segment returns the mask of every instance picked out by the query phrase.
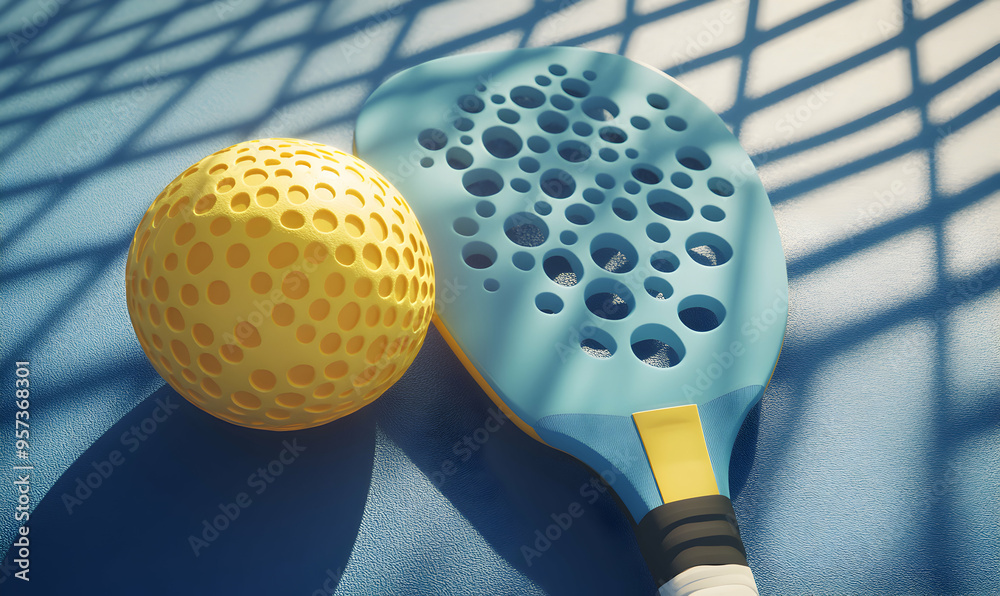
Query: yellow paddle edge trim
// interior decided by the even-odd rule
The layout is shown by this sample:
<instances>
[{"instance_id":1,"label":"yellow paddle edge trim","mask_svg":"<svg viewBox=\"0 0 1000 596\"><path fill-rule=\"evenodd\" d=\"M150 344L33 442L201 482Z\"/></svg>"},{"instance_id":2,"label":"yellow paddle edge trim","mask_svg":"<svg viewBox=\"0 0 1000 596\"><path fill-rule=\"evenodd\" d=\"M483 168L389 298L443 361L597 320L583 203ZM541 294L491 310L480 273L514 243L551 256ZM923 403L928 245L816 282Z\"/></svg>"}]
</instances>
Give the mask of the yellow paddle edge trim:
<instances>
[{"instance_id":1,"label":"yellow paddle edge trim","mask_svg":"<svg viewBox=\"0 0 1000 596\"><path fill-rule=\"evenodd\" d=\"M537 441L547 445L532 427L519 418L499 396L471 362L436 313L432 316L432 322L459 360L480 386L507 417L511 420L522 430Z\"/></svg>"}]
</instances>

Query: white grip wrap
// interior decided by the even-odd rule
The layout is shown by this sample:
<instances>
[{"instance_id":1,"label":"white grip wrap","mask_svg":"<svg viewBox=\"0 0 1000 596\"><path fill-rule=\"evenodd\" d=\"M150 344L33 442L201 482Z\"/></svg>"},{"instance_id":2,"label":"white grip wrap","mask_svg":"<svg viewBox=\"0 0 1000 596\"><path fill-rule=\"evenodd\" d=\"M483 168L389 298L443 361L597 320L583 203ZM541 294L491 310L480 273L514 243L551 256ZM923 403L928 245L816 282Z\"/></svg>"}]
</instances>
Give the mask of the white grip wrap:
<instances>
[{"instance_id":1,"label":"white grip wrap","mask_svg":"<svg viewBox=\"0 0 1000 596\"><path fill-rule=\"evenodd\" d=\"M752 572L749 567L741 565L703 565L689 568L661 586L659 590L659 596L759 596Z\"/></svg>"}]
</instances>

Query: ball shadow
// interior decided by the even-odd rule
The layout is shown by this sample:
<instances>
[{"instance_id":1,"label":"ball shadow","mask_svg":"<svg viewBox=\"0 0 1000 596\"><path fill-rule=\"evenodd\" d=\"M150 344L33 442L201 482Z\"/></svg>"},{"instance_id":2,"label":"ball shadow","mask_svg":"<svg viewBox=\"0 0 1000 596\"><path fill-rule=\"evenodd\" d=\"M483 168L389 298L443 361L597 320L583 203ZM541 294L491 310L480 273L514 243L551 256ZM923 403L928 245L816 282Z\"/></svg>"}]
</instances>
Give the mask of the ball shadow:
<instances>
[{"instance_id":1,"label":"ball shadow","mask_svg":"<svg viewBox=\"0 0 1000 596\"><path fill-rule=\"evenodd\" d=\"M91 446L56 483L30 516L30 583L7 578L3 594L103 593L160 595L225 593L272 594L332 594L352 550L369 489L375 441L375 420L371 407L316 429L278 433L238 427L208 416L165 385L137 406ZM3 562L9 566L16 557L16 544Z\"/></svg>"}]
</instances>

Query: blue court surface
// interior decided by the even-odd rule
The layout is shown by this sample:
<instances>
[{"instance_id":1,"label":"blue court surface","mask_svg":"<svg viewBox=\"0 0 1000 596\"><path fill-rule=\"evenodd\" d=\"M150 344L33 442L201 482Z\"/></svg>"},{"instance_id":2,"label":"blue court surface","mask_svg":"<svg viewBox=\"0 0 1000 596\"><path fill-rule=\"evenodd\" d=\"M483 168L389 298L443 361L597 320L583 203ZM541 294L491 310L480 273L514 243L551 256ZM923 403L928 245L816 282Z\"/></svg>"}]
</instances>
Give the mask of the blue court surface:
<instances>
[{"instance_id":1,"label":"blue court surface","mask_svg":"<svg viewBox=\"0 0 1000 596\"><path fill-rule=\"evenodd\" d=\"M1000 595L1000 31L1000 3L939 0L568 0L321 2L311 0L174 2L55 0L0 0L0 482L0 594L542 595L653 594L655 589L625 515L578 462L536 442L502 417L434 328L409 372L375 403L346 418L306 431L270 433L233 426L206 415L167 387L141 352L126 311L124 271L131 236L148 205L174 177L202 157L237 142L264 137L299 137L351 150L355 119L366 97L389 75L434 58L469 52L553 45L579 46L624 55L670 73L723 117L755 161L774 208L787 260L791 311L783 351L768 391L743 425L730 466L734 501L751 565L763 595ZM17 361L31 363L30 453L21 459L15 439ZM21 524L27 512L29 583L16 577ZM552 540L538 539L572 506L584 512ZM33 465L24 497L17 465Z\"/></svg>"}]
</instances>

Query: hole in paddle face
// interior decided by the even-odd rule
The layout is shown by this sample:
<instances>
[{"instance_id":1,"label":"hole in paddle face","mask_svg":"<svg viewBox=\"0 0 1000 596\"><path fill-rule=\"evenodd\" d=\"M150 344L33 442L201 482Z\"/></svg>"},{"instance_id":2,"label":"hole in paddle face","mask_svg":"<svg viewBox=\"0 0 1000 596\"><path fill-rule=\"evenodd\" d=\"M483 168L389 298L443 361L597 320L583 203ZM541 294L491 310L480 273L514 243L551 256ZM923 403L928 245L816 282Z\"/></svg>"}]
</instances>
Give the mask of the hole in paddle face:
<instances>
[{"instance_id":1,"label":"hole in paddle face","mask_svg":"<svg viewBox=\"0 0 1000 596\"><path fill-rule=\"evenodd\" d=\"M525 86L518 86L511 90L510 95L512 101L519 106L526 108L536 108L540 106L545 102L546 98L544 94L536 88Z\"/></svg>"},{"instance_id":2,"label":"hole in paddle face","mask_svg":"<svg viewBox=\"0 0 1000 596\"><path fill-rule=\"evenodd\" d=\"M564 92L573 97L582 98L588 95L590 91L590 86L585 82L581 80L573 78L567 78L562 81L561 86Z\"/></svg>"},{"instance_id":3,"label":"hole in paddle face","mask_svg":"<svg viewBox=\"0 0 1000 596\"><path fill-rule=\"evenodd\" d=\"M513 265L524 272L532 269L535 263L535 259L530 253L523 251L514 254L512 258Z\"/></svg>"},{"instance_id":4,"label":"hole in paddle face","mask_svg":"<svg viewBox=\"0 0 1000 596\"><path fill-rule=\"evenodd\" d=\"M581 263L573 253L564 249L555 249L547 254L543 261L543 270L548 277L557 284L568 287L575 286L581 280L583 269Z\"/></svg>"},{"instance_id":5,"label":"hole in paddle face","mask_svg":"<svg viewBox=\"0 0 1000 596\"><path fill-rule=\"evenodd\" d=\"M711 165L711 160L707 154L702 150L696 147L690 146L686 146L678 150L676 156L679 163L689 169L699 171L707 169Z\"/></svg>"},{"instance_id":6,"label":"hole in paddle face","mask_svg":"<svg viewBox=\"0 0 1000 596\"><path fill-rule=\"evenodd\" d=\"M553 107L563 111L567 111L573 108L573 102L568 97L561 95L556 94L551 97L550 101Z\"/></svg>"},{"instance_id":7,"label":"hole in paddle face","mask_svg":"<svg viewBox=\"0 0 1000 596\"><path fill-rule=\"evenodd\" d=\"M614 200L612 204L613 212L620 218L626 221L632 221L637 215L637 210L634 204L630 200L620 197Z\"/></svg>"},{"instance_id":8,"label":"hole in paddle face","mask_svg":"<svg viewBox=\"0 0 1000 596\"><path fill-rule=\"evenodd\" d=\"M565 213L567 220L577 225L585 225L593 221L595 217L594 211L584 204L575 204L568 208Z\"/></svg>"},{"instance_id":9,"label":"hole in paddle face","mask_svg":"<svg viewBox=\"0 0 1000 596\"><path fill-rule=\"evenodd\" d=\"M575 122L572 126L573 132L580 136L588 136L593 132L593 128L588 123L581 121Z\"/></svg>"},{"instance_id":10,"label":"hole in paddle face","mask_svg":"<svg viewBox=\"0 0 1000 596\"><path fill-rule=\"evenodd\" d=\"M701 210L701 215L707 220L713 222L722 221L725 217L725 212L720 208L710 205L704 205Z\"/></svg>"},{"instance_id":11,"label":"hole in paddle face","mask_svg":"<svg viewBox=\"0 0 1000 596\"><path fill-rule=\"evenodd\" d=\"M480 168L469 171L463 175L463 185L470 194L480 197L491 196L498 193L503 187L503 180L498 173L490 169Z\"/></svg>"},{"instance_id":12,"label":"hole in paddle face","mask_svg":"<svg viewBox=\"0 0 1000 596\"><path fill-rule=\"evenodd\" d=\"M599 96L593 96L584 100L581 107L584 113L589 117L598 121L608 121L612 120L618 116L620 112L619 107L611 100L605 97Z\"/></svg>"},{"instance_id":13,"label":"hole in paddle face","mask_svg":"<svg viewBox=\"0 0 1000 596\"><path fill-rule=\"evenodd\" d=\"M603 193L596 189L590 188L584 190L582 194L585 201L592 204L598 204L602 203L606 199Z\"/></svg>"},{"instance_id":14,"label":"hole in paddle face","mask_svg":"<svg viewBox=\"0 0 1000 596\"><path fill-rule=\"evenodd\" d=\"M529 149L536 153L543 153L549 150L550 146L549 142L542 137L535 135L528 138L527 143Z\"/></svg>"},{"instance_id":15,"label":"hole in paddle face","mask_svg":"<svg viewBox=\"0 0 1000 596\"><path fill-rule=\"evenodd\" d=\"M685 199L676 193L665 189L653 189L647 196L647 201L652 211L658 215L667 219L678 221L684 221L690 219L693 213L693 209L690 203Z\"/></svg>"},{"instance_id":16,"label":"hole in paddle face","mask_svg":"<svg viewBox=\"0 0 1000 596\"><path fill-rule=\"evenodd\" d=\"M476 213L482 217L486 218L490 217L494 214L496 210L495 206L490 201L485 200L477 203L476 208Z\"/></svg>"},{"instance_id":17,"label":"hole in paddle face","mask_svg":"<svg viewBox=\"0 0 1000 596\"><path fill-rule=\"evenodd\" d=\"M692 295L681 300L678 306L678 314L682 323L691 330L699 332L705 332L717 329L724 319L726 312L724 306L717 300L711 297L703 295Z\"/></svg>"},{"instance_id":18,"label":"hole in paddle face","mask_svg":"<svg viewBox=\"0 0 1000 596\"><path fill-rule=\"evenodd\" d=\"M692 179L686 174L682 172L677 172L672 174L670 179L673 184L679 188L684 189L689 188L692 184Z\"/></svg>"},{"instance_id":19,"label":"hole in paddle face","mask_svg":"<svg viewBox=\"0 0 1000 596\"><path fill-rule=\"evenodd\" d=\"M591 244L591 254L595 263L602 268L613 273L625 273L634 269L638 260L637 251L626 239L616 234L607 233L596 236Z\"/></svg>"},{"instance_id":20,"label":"hole in paddle face","mask_svg":"<svg viewBox=\"0 0 1000 596\"><path fill-rule=\"evenodd\" d=\"M669 101L664 96L654 93L647 96L647 101L651 107L661 110L666 109L669 105Z\"/></svg>"},{"instance_id":21,"label":"hole in paddle face","mask_svg":"<svg viewBox=\"0 0 1000 596\"><path fill-rule=\"evenodd\" d=\"M627 140L627 134L620 128L612 126L601 127L599 134L600 138L610 143L618 144L623 143Z\"/></svg>"},{"instance_id":22,"label":"hole in paddle face","mask_svg":"<svg viewBox=\"0 0 1000 596\"><path fill-rule=\"evenodd\" d=\"M532 173L537 172L540 166L539 162L535 159L530 157L522 157L519 161L519 166L521 170L527 173Z\"/></svg>"},{"instance_id":23,"label":"hole in paddle face","mask_svg":"<svg viewBox=\"0 0 1000 596\"><path fill-rule=\"evenodd\" d=\"M607 320L621 320L628 316L635 306L634 296L625 284L608 278L602 278L593 281L587 287L585 293L585 302L587 307L594 315Z\"/></svg>"},{"instance_id":24,"label":"hole in paddle face","mask_svg":"<svg viewBox=\"0 0 1000 596\"><path fill-rule=\"evenodd\" d=\"M667 227L659 223L650 223L646 229L647 237L655 242L660 243L664 242L669 239L670 233Z\"/></svg>"},{"instance_id":25,"label":"hole in paddle face","mask_svg":"<svg viewBox=\"0 0 1000 596\"><path fill-rule=\"evenodd\" d=\"M438 150L444 147L447 143L447 134L438 129L430 128L422 131L418 136L418 141L421 146L430 150Z\"/></svg>"},{"instance_id":26,"label":"hole in paddle face","mask_svg":"<svg viewBox=\"0 0 1000 596\"><path fill-rule=\"evenodd\" d=\"M463 148L457 147L451 147L446 154L446 160L449 166L457 170L462 170L468 168L472 163L473 159L471 154Z\"/></svg>"},{"instance_id":27,"label":"hole in paddle face","mask_svg":"<svg viewBox=\"0 0 1000 596\"><path fill-rule=\"evenodd\" d=\"M632 167L632 174L635 179L643 183L653 185L659 183L663 178L662 172L657 168L649 164L640 164Z\"/></svg>"},{"instance_id":28,"label":"hole in paddle face","mask_svg":"<svg viewBox=\"0 0 1000 596\"><path fill-rule=\"evenodd\" d=\"M512 110L504 108L499 110L497 114L499 119L504 122L509 124L513 124L518 122L521 116L516 112Z\"/></svg>"},{"instance_id":29,"label":"hole in paddle face","mask_svg":"<svg viewBox=\"0 0 1000 596\"><path fill-rule=\"evenodd\" d=\"M514 156L521 150L523 143L519 135L511 129L503 126L496 126L485 130L482 136L482 141L484 146L491 155L503 159L509 158Z\"/></svg>"},{"instance_id":30,"label":"hole in paddle face","mask_svg":"<svg viewBox=\"0 0 1000 596\"><path fill-rule=\"evenodd\" d=\"M607 359L614 355L617 349L616 343L608 333L596 327L587 326L581 332L582 338L580 345L583 352L589 356L598 359Z\"/></svg>"},{"instance_id":31,"label":"hole in paddle face","mask_svg":"<svg viewBox=\"0 0 1000 596\"><path fill-rule=\"evenodd\" d=\"M658 368L668 368L679 363L680 358L676 350L671 346L659 340L653 339L647 339L632 344L632 350L636 357L648 365Z\"/></svg>"},{"instance_id":32,"label":"hole in paddle face","mask_svg":"<svg viewBox=\"0 0 1000 596\"><path fill-rule=\"evenodd\" d=\"M657 251L651 256L650 263L652 267L658 271L665 273L669 273L675 271L679 265L679 259L672 253L668 251Z\"/></svg>"},{"instance_id":33,"label":"hole in paddle face","mask_svg":"<svg viewBox=\"0 0 1000 596\"><path fill-rule=\"evenodd\" d=\"M491 267L496 260L497 255L495 249L491 246L482 242L472 242L465 245L463 249L463 258L467 265L475 269L485 269Z\"/></svg>"},{"instance_id":34,"label":"hole in paddle face","mask_svg":"<svg viewBox=\"0 0 1000 596\"><path fill-rule=\"evenodd\" d=\"M563 307L563 300L553 293L545 292L536 296L535 302L536 306L542 313L549 314L555 314L560 312Z\"/></svg>"},{"instance_id":35,"label":"hole in paddle face","mask_svg":"<svg viewBox=\"0 0 1000 596\"><path fill-rule=\"evenodd\" d=\"M644 285L645 290L650 296L659 300L665 300L673 294L673 288L667 281L660 277L650 277L645 280Z\"/></svg>"},{"instance_id":36,"label":"hole in paddle face","mask_svg":"<svg viewBox=\"0 0 1000 596\"><path fill-rule=\"evenodd\" d=\"M678 131L679 132L685 130L687 127L687 122L681 118L676 116L669 116L665 118L665 123L668 128L674 131Z\"/></svg>"},{"instance_id":37,"label":"hole in paddle face","mask_svg":"<svg viewBox=\"0 0 1000 596\"><path fill-rule=\"evenodd\" d=\"M730 197L734 192L734 187L728 180L717 177L713 177L708 180L707 184L710 191L719 196L724 197Z\"/></svg>"},{"instance_id":38,"label":"hole in paddle face","mask_svg":"<svg viewBox=\"0 0 1000 596\"><path fill-rule=\"evenodd\" d=\"M579 141L566 141L558 145L558 152L561 157L567 161L574 163L583 162L591 156L591 150L589 146Z\"/></svg>"},{"instance_id":39,"label":"hole in paddle face","mask_svg":"<svg viewBox=\"0 0 1000 596\"><path fill-rule=\"evenodd\" d=\"M512 215L507 218L504 225L505 234L515 244L526 247L534 247L543 244L548 236L548 227L542 219L533 213L521 212Z\"/></svg>"},{"instance_id":40,"label":"hole in paddle face","mask_svg":"<svg viewBox=\"0 0 1000 596\"><path fill-rule=\"evenodd\" d=\"M479 113L484 109L485 105L483 101L477 96L469 94L471 95L465 95L459 98L457 103L458 103L459 108L468 113Z\"/></svg>"},{"instance_id":41,"label":"hole in paddle face","mask_svg":"<svg viewBox=\"0 0 1000 596\"><path fill-rule=\"evenodd\" d=\"M548 170L541 176L540 186L542 191L549 196L560 199L567 198L575 192L576 184L574 178L568 173L563 170L557 168Z\"/></svg>"},{"instance_id":42,"label":"hole in paddle face","mask_svg":"<svg viewBox=\"0 0 1000 596\"><path fill-rule=\"evenodd\" d=\"M538 120L538 125L542 130L551 134L557 134L566 130L569 125L568 119L563 115L550 110L539 115Z\"/></svg>"},{"instance_id":43,"label":"hole in paddle face","mask_svg":"<svg viewBox=\"0 0 1000 596\"><path fill-rule=\"evenodd\" d=\"M478 231L479 227L475 220L467 217L460 217L454 221L453 226L454 230L459 234L463 236L474 236Z\"/></svg>"},{"instance_id":44,"label":"hole in paddle face","mask_svg":"<svg viewBox=\"0 0 1000 596\"><path fill-rule=\"evenodd\" d=\"M680 363L685 354L684 346L677 335L671 329L659 324L648 324L640 326L631 335L631 346L634 356L646 364L655 368L670 368Z\"/></svg>"},{"instance_id":45,"label":"hole in paddle face","mask_svg":"<svg viewBox=\"0 0 1000 596\"><path fill-rule=\"evenodd\" d=\"M722 265L730 260L733 254L731 246L722 238L713 234L704 232L695 234L688 238L686 245L687 251L692 260L701 265L712 267Z\"/></svg>"}]
</instances>

